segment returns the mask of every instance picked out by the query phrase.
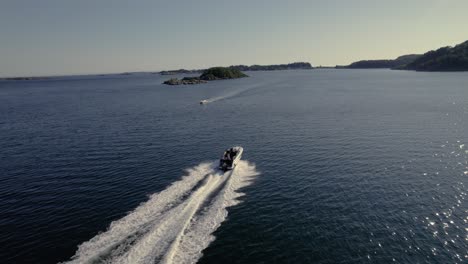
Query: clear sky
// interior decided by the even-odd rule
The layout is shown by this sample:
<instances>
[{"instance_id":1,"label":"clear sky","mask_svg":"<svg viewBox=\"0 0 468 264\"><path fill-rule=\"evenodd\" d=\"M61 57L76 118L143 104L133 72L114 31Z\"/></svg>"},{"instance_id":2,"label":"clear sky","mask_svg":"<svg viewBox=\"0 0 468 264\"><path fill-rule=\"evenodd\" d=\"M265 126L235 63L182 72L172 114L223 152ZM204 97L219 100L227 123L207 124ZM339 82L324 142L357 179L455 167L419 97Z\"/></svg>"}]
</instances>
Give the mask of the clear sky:
<instances>
[{"instance_id":1,"label":"clear sky","mask_svg":"<svg viewBox=\"0 0 468 264\"><path fill-rule=\"evenodd\" d=\"M377 59L394 58L402 54L420 53L443 46L453 45L468 40L468 0L267 0L238 0L234 1L214 0L168 1L148 0L0 0L0 76L55 75L136 71L153 71L182 68L200 68L238 64L270 64L306 61L315 66L322 65L348 64L359 59Z\"/></svg>"}]
</instances>

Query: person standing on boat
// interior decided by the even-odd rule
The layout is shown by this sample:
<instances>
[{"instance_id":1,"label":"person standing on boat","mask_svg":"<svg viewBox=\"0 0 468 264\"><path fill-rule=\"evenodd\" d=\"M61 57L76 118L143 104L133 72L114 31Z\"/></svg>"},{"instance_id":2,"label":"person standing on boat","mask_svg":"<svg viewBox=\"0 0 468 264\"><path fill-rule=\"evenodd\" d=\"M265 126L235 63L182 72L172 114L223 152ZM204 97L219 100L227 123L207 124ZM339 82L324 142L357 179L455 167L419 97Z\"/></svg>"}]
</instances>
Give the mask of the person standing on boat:
<instances>
[{"instance_id":1,"label":"person standing on boat","mask_svg":"<svg viewBox=\"0 0 468 264\"><path fill-rule=\"evenodd\" d=\"M225 157L226 165L227 163L230 167L232 163L232 154L230 149L228 149L225 153Z\"/></svg>"}]
</instances>

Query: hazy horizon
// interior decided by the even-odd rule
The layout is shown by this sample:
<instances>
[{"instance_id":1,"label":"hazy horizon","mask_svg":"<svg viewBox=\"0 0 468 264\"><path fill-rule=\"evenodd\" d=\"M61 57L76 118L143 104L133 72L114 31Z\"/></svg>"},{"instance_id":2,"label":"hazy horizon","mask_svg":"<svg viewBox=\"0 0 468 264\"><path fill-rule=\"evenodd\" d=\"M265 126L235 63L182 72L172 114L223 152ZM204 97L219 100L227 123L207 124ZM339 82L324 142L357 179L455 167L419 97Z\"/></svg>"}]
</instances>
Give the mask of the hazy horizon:
<instances>
[{"instance_id":1,"label":"hazy horizon","mask_svg":"<svg viewBox=\"0 0 468 264\"><path fill-rule=\"evenodd\" d=\"M300 61L309 62L314 66L327 66L344 65L361 59L393 59L401 55L422 53L445 46L452 46L467 40L466 31L468 2L459 0L443 1L438 0L420 1L381 1L361 0L346 2L336 0L324 2L320 1L271 1L267 3L246 1L228 2L211 0L185 3L142 0L130 3L122 0L92 2L94 1L67 2L52 0L33 2L19 0L2 2L0 10L0 33L3 37L0 49L0 77L93 74L181 69L195 69L242 64L282 64Z\"/></svg>"}]
</instances>

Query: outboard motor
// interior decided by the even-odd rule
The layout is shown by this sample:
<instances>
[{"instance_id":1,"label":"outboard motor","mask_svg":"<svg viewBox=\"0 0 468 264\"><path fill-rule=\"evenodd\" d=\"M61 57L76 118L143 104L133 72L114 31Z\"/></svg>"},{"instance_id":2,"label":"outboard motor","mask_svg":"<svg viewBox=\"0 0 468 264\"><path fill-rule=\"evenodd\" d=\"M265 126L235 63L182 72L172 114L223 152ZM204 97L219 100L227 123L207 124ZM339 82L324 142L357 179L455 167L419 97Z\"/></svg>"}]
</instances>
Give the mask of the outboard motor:
<instances>
[{"instance_id":1,"label":"outboard motor","mask_svg":"<svg viewBox=\"0 0 468 264\"><path fill-rule=\"evenodd\" d=\"M219 162L221 163L220 168L221 170L226 171L227 171L228 166L226 161L222 160Z\"/></svg>"}]
</instances>

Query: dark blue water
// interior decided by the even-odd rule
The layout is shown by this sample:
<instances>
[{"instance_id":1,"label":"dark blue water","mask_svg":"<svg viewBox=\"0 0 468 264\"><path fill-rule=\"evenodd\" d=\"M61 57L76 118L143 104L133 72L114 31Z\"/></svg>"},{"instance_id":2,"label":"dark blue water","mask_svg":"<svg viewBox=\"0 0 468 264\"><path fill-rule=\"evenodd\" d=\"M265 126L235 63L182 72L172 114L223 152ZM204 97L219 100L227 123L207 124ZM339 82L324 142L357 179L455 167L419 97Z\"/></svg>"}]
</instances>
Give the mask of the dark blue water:
<instances>
[{"instance_id":1,"label":"dark blue water","mask_svg":"<svg viewBox=\"0 0 468 264\"><path fill-rule=\"evenodd\" d=\"M187 220L188 227L169 238L175 257L185 252L176 245L207 239L213 230L215 238L204 251L199 263L417 263L466 263L468 259L468 101L468 75L464 73L424 73L382 70L316 70L310 71L253 72L249 78L192 86L164 86L159 83L168 78L155 75L73 77L34 81L2 81L0 87L0 263L54 263L73 259L100 249L83 246L115 232L108 229L111 222L146 211L159 210L148 196L163 191L172 195L171 183L185 181L181 176L193 173L184 171L210 165L228 146L241 145L245 148L244 158L258 175L252 182L232 191L244 193L237 205L227 208L229 215L207 231L201 213L216 209L216 196L225 202L230 199L220 195L222 176L217 190L197 197L197 191L215 182L210 178L201 180L178 201L188 206L181 219ZM170 215L164 221L149 213L137 219L146 226L122 230L133 233L99 256L98 260L106 260L138 250L154 261L161 261L152 250L135 247L141 239L155 240L152 230L165 223L176 224L176 217ZM209 98L211 103L201 106L198 101ZM184 214L193 209L194 215Z\"/></svg>"}]
</instances>

